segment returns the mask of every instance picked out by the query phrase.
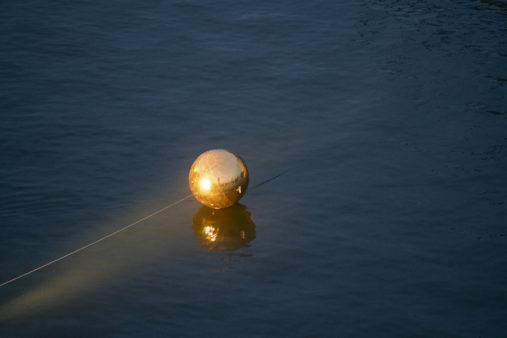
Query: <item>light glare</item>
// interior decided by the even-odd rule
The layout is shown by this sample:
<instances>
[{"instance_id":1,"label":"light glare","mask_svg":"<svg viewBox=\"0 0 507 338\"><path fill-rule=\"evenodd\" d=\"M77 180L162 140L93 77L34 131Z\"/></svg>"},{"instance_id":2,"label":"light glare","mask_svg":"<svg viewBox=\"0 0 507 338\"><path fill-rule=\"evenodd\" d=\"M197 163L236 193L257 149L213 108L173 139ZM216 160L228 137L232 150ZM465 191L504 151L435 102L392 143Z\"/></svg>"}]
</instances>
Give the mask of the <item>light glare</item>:
<instances>
[{"instance_id":1,"label":"light glare","mask_svg":"<svg viewBox=\"0 0 507 338\"><path fill-rule=\"evenodd\" d=\"M211 183L208 178L202 178L199 182L200 187L203 189L209 191L211 187Z\"/></svg>"}]
</instances>

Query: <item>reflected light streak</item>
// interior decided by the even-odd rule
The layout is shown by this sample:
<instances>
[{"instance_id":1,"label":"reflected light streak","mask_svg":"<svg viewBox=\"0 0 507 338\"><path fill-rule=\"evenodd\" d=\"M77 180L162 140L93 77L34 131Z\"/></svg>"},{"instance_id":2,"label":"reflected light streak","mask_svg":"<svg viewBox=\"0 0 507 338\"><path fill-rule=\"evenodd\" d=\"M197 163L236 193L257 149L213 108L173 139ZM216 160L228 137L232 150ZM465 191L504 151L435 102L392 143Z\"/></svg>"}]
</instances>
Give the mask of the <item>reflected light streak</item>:
<instances>
[{"instance_id":1,"label":"reflected light streak","mask_svg":"<svg viewBox=\"0 0 507 338\"><path fill-rule=\"evenodd\" d=\"M250 242L255 239L255 225L251 218L251 214L246 207L240 204L236 204L228 208L218 210L202 206L193 217L193 230L197 240L197 244L209 251L215 251L219 252L226 251L230 252L241 248L248 247Z\"/></svg>"},{"instance_id":2,"label":"reflected light streak","mask_svg":"<svg viewBox=\"0 0 507 338\"><path fill-rule=\"evenodd\" d=\"M53 310L62 306L72 306L73 301L81 299L99 288L107 287L108 283L114 283L115 279L124 274L137 270L140 275L146 262L160 261L170 262L170 258L178 246L167 246L167 242L174 237L176 228L166 225L176 216L173 212L168 215L155 217L132 232L123 234L79 256L75 256L56 265L51 271L41 275L34 275L23 291L0 301L0 328L2 323L18 317L22 317ZM134 214L144 214L145 212L137 210ZM144 239L142 241L136 240L140 238ZM151 245L146 245L147 240Z\"/></svg>"},{"instance_id":3,"label":"reflected light streak","mask_svg":"<svg viewBox=\"0 0 507 338\"><path fill-rule=\"evenodd\" d=\"M218 231L215 227L211 226L205 226L203 229L203 233L208 240L212 242L216 241L218 233Z\"/></svg>"}]
</instances>

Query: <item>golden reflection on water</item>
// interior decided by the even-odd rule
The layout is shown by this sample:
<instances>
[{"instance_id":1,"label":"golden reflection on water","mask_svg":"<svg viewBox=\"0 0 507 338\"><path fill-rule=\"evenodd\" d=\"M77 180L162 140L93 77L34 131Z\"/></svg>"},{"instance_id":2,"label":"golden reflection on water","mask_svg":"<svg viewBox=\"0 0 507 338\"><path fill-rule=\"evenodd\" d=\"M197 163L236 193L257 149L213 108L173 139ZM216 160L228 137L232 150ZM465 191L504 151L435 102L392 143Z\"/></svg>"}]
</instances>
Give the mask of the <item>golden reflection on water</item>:
<instances>
[{"instance_id":1,"label":"golden reflection on water","mask_svg":"<svg viewBox=\"0 0 507 338\"><path fill-rule=\"evenodd\" d=\"M80 257L73 261L71 265L67 264L53 269L53 275L47 279L42 279L36 284L7 302L0 305L0 326L3 321L9 320L17 317L44 312L59 306L66 306L70 304L76 299L85 295L92 291L99 283L103 283L114 276L118 271L117 267L110 265L106 262L95 259L87 259Z\"/></svg>"},{"instance_id":2,"label":"golden reflection on water","mask_svg":"<svg viewBox=\"0 0 507 338\"><path fill-rule=\"evenodd\" d=\"M210 251L233 251L244 247L248 247L250 242L255 239L255 225L251 218L251 214L244 205L237 204L231 207L217 210L204 206L203 205L193 217L193 230L198 244Z\"/></svg>"},{"instance_id":3,"label":"golden reflection on water","mask_svg":"<svg viewBox=\"0 0 507 338\"><path fill-rule=\"evenodd\" d=\"M68 260L60 263L47 271L46 276L36 275L25 281L30 286L21 293L0 301L0 328L3 322L18 317L41 313L57 308L69 306L74 302L100 290L104 291L110 288L115 279L134 273L143 273L144 265L156 262L166 262L178 252L178 244L168 245L166 244L181 236L181 228L175 225L188 219L188 211L182 208L165 215L160 215L131 231L120 235L78 256L74 256ZM202 206L193 218L193 230L198 242L208 250L228 252L249 246L250 242L255 239L255 226L245 206L237 204L229 208L217 210Z\"/></svg>"},{"instance_id":4,"label":"golden reflection on water","mask_svg":"<svg viewBox=\"0 0 507 338\"><path fill-rule=\"evenodd\" d=\"M117 279L125 276L143 274L145 265L154 264L167 264L180 247L176 244L166 245L180 235L179 225L189 218L189 210L181 206L168 213L158 215L132 229L114 237L77 255L73 256L23 280L26 286L11 295L6 295L0 298L0 329L3 323L17 318L46 313L62 307L72 307L73 303L99 291L103 292L111 289ZM133 215L146 214L146 210L136 211ZM95 237L88 232L87 237ZM123 217L130 220L130 215Z\"/></svg>"}]
</instances>

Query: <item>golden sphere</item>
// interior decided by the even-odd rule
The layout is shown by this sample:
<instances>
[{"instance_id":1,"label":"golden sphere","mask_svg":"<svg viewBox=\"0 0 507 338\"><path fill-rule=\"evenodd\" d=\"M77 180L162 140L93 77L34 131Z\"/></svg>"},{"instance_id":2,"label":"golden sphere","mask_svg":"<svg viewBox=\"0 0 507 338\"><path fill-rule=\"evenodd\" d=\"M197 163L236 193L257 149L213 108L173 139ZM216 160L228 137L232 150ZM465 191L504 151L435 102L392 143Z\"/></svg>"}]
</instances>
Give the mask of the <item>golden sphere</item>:
<instances>
[{"instance_id":1,"label":"golden sphere","mask_svg":"<svg viewBox=\"0 0 507 338\"><path fill-rule=\"evenodd\" d=\"M197 200L208 207L215 209L220 209L229 207L235 204L245 193L247 189L249 181L249 176L247 168L242 159L237 155L227 150L221 149L214 149L202 153L194 162L189 173L189 183L192 193Z\"/></svg>"}]
</instances>

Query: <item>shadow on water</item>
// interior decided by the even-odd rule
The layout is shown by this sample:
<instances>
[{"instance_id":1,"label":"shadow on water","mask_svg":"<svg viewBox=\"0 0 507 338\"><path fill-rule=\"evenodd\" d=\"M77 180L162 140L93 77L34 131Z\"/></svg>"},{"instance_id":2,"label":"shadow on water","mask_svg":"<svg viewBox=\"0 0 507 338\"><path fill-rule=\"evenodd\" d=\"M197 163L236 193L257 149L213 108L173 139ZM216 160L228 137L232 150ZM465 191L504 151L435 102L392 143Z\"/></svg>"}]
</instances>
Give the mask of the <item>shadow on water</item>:
<instances>
[{"instance_id":1,"label":"shadow on water","mask_svg":"<svg viewBox=\"0 0 507 338\"><path fill-rule=\"evenodd\" d=\"M248 247L250 242L255 239L255 225L251 218L251 214L244 205L238 204L231 207L217 210L204 206L203 205L193 217L193 224L192 228L197 239L196 243L209 251L226 252L237 250L244 247Z\"/></svg>"}]
</instances>

